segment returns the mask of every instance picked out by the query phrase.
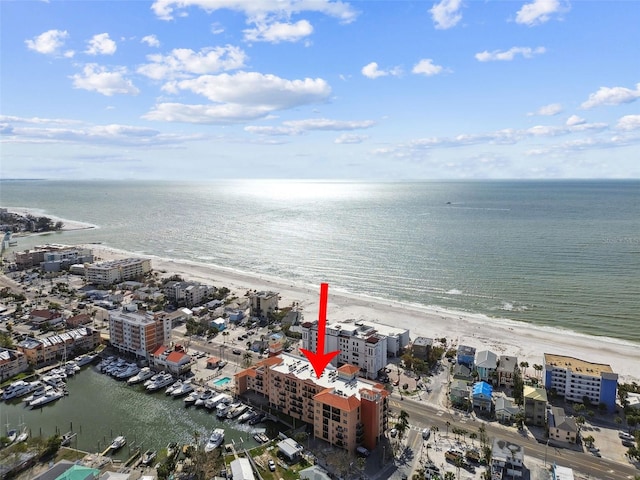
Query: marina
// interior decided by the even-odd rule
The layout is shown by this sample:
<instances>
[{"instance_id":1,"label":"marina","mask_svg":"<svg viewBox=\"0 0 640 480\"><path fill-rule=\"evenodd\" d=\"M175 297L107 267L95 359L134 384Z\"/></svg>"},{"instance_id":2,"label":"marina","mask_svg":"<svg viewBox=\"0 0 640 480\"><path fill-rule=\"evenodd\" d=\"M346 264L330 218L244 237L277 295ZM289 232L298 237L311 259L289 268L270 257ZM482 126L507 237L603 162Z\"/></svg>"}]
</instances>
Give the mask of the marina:
<instances>
[{"instance_id":1,"label":"marina","mask_svg":"<svg viewBox=\"0 0 640 480\"><path fill-rule=\"evenodd\" d=\"M126 438L126 443L116 451L110 450L109 454L119 459L125 459L136 449L158 451L166 447L168 443L189 444L194 441L194 433L198 433L201 439L208 438L216 428L224 428L226 442L246 445L250 448L257 445L254 435L257 428L234 420L216 418L215 411L205 408L186 408L181 398L165 395L163 389L153 393L147 393L142 383L131 385L100 372L96 366L88 366L67 379L68 395L40 407L31 408L19 397L2 403L2 420L9 425L8 429L16 429L20 426L33 437L48 437L56 433L64 437L66 444L87 452L102 452L108 449L114 440L121 436ZM220 398L231 398L224 394Z\"/></svg>"}]
</instances>

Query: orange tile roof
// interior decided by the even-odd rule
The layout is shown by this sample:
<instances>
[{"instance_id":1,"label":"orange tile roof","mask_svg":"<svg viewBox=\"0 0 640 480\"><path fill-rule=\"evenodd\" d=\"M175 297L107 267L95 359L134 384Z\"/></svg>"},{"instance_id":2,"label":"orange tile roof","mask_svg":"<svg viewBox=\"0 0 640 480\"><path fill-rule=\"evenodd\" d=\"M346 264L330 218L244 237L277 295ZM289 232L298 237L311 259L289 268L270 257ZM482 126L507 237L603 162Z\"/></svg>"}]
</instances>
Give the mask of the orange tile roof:
<instances>
[{"instance_id":1,"label":"orange tile roof","mask_svg":"<svg viewBox=\"0 0 640 480\"><path fill-rule=\"evenodd\" d=\"M207 364L212 364L210 363L217 364L221 360L216 357L211 357L207 359Z\"/></svg>"},{"instance_id":2,"label":"orange tile roof","mask_svg":"<svg viewBox=\"0 0 640 480\"><path fill-rule=\"evenodd\" d=\"M346 411L352 411L356 409L360 406L360 402L354 394L349 397L346 397L333 393L333 389L329 388L313 396L314 400L340 409Z\"/></svg>"},{"instance_id":3,"label":"orange tile roof","mask_svg":"<svg viewBox=\"0 0 640 480\"><path fill-rule=\"evenodd\" d=\"M164 346L159 346L156 351L154 351L153 355L156 356L162 355L166 350L166 347Z\"/></svg>"},{"instance_id":4,"label":"orange tile roof","mask_svg":"<svg viewBox=\"0 0 640 480\"><path fill-rule=\"evenodd\" d=\"M171 362L176 363L180 362L180 360L186 356L188 356L183 352L179 351L175 351L170 353L167 357L167 362Z\"/></svg>"},{"instance_id":5,"label":"orange tile roof","mask_svg":"<svg viewBox=\"0 0 640 480\"><path fill-rule=\"evenodd\" d=\"M244 370L243 370L235 374L234 377L239 378L247 376L256 377L257 373L254 368L249 368Z\"/></svg>"},{"instance_id":6,"label":"orange tile roof","mask_svg":"<svg viewBox=\"0 0 640 480\"><path fill-rule=\"evenodd\" d=\"M356 366L350 364L346 364L338 368L338 371L344 373L348 375L352 375L358 373L360 370L360 368Z\"/></svg>"},{"instance_id":7,"label":"orange tile roof","mask_svg":"<svg viewBox=\"0 0 640 480\"><path fill-rule=\"evenodd\" d=\"M270 367L275 365L279 365L283 361L281 357L277 356L273 356L275 357L269 357L263 360L259 361L256 365L256 367L261 366L265 366Z\"/></svg>"}]
</instances>

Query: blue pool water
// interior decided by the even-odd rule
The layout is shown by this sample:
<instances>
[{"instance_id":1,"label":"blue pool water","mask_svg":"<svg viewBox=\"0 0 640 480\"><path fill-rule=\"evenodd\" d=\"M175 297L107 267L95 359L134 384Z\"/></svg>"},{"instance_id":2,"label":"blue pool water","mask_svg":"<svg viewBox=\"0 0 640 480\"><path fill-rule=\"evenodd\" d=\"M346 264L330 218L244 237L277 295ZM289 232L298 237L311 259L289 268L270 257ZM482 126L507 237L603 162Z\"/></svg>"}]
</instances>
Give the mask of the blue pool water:
<instances>
[{"instance_id":1,"label":"blue pool water","mask_svg":"<svg viewBox=\"0 0 640 480\"><path fill-rule=\"evenodd\" d=\"M220 387L225 385L231 381L230 377L224 377L215 381L214 384L215 386Z\"/></svg>"}]
</instances>

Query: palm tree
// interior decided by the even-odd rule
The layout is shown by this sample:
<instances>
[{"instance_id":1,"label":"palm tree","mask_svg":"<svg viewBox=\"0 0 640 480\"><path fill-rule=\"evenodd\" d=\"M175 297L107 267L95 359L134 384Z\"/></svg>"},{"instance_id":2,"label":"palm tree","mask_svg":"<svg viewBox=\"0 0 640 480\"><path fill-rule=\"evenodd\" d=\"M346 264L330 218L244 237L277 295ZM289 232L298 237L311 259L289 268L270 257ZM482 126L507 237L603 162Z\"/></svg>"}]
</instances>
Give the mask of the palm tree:
<instances>
[{"instance_id":1,"label":"palm tree","mask_svg":"<svg viewBox=\"0 0 640 480\"><path fill-rule=\"evenodd\" d=\"M245 354L243 356L243 362L246 367L250 366L252 362L252 353L250 352L245 352Z\"/></svg>"},{"instance_id":2,"label":"palm tree","mask_svg":"<svg viewBox=\"0 0 640 480\"><path fill-rule=\"evenodd\" d=\"M486 441L486 429L484 425L479 426L480 441L483 447Z\"/></svg>"},{"instance_id":3,"label":"palm tree","mask_svg":"<svg viewBox=\"0 0 640 480\"><path fill-rule=\"evenodd\" d=\"M456 468L458 480L460 477L460 469L464 463L464 461L462 457L456 457L454 463L454 464Z\"/></svg>"},{"instance_id":4,"label":"palm tree","mask_svg":"<svg viewBox=\"0 0 640 480\"><path fill-rule=\"evenodd\" d=\"M222 332L223 338L223 344L226 344L226 339L230 334L230 332L226 331L226 330Z\"/></svg>"},{"instance_id":5,"label":"palm tree","mask_svg":"<svg viewBox=\"0 0 640 480\"><path fill-rule=\"evenodd\" d=\"M455 476L453 472L447 471L444 476L444 480L455 480Z\"/></svg>"},{"instance_id":6,"label":"palm tree","mask_svg":"<svg viewBox=\"0 0 640 480\"><path fill-rule=\"evenodd\" d=\"M525 361L521 361L523 362L520 362L520 367L522 368L523 376L526 375L526 370L529 366L529 363Z\"/></svg>"},{"instance_id":7,"label":"palm tree","mask_svg":"<svg viewBox=\"0 0 640 480\"><path fill-rule=\"evenodd\" d=\"M448 434L449 428L451 424L448 420L446 423L446 434L448 438Z\"/></svg>"},{"instance_id":8,"label":"palm tree","mask_svg":"<svg viewBox=\"0 0 640 480\"><path fill-rule=\"evenodd\" d=\"M478 438L478 434L474 433L476 432L471 432L469 435L469 437L472 441L472 445L475 445L475 439Z\"/></svg>"}]
</instances>

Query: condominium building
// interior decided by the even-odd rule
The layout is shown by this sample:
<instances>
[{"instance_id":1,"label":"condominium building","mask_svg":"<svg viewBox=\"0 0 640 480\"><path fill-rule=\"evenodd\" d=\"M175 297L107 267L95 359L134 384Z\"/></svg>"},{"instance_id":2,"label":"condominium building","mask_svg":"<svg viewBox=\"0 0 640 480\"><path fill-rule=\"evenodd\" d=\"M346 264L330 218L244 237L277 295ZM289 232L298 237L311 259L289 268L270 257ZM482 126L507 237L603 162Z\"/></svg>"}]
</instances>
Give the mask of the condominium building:
<instances>
[{"instance_id":1,"label":"condominium building","mask_svg":"<svg viewBox=\"0 0 640 480\"><path fill-rule=\"evenodd\" d=\"M268 291L261 291L259 292L255 292L250 295L251 307L251 316L262 318L267 318L269 313L276 311L278 308L279 293Z\"/></svg>"},{"instance_id":2,"label":"condominium building","mask_svg":"<svg viewBox=\"0 0 640 480\"><path fill-rule=\"evenodd\" d=\"M359 367L362 375L368 378L376 378L378 374L387 364L388 356L397 356L409 343L409 330L397 328L370 322L349 320L351 321L335 322L327 326L325 333L325 352L340 351L339 355L332 359L331 364L335 366L350 364ZM303 348L315 352L317 348L317 322L304 322L302 326L302 336Z\"/></svg>"},{"instance_id":3,"label":"condominium building","mask_svg":"<svg viewBox=\"0 0 640 480\"><path fill-rule=\"evenodd\" d=\"M614 373L610 366L605 364L597 364L567 356L544 353L544 368L543 375L544 385L547 390L554 389L558 395L564 396L566 400L577 402L583 402L585 397L594 405L604 404L610 412L616 410L617 386L618 375Z\"/></svg>"},{"instance_id":4,"label":"condominium building","mask_svg":"<svg viewBox=\"0 0 640 480\"><path fill-rule=\"evenodd\" d=\"M110 261L87 266L86 271L86 278L88 283L100 285L111 285L118 282L129 280L141 277L151 271L151 259L131 258L126 259Z\"/></svg>"},{"instance_id":5,"label":"condominium building","mask_svg":"<svg viewBox=\"0 0 640 480\"><path fill-rule=\"evenodd\" d=\"M49 251L44 254L44 260L40 265L43 270L47 272L56 272L64 269L68 269L75 264L93 263L93 254L91 249L81 248L67 248L59 250Z\"/></svg>"},{"instance_id":6,"label":"condominium building","mask_svg":"<svg viewBox=\"0 0 640 480\"><path fill-rule=\"evenodd\" d=\"M163 291L166 299L180 306L192 307L202 304L206 299L214 288L197 282L177 281L169 281L163 287Z\"/></svg>"},{"instance_id":7,"label":"condominium building","mask_svg":"<svg viewBox=\"0 0 640 480\"><path fill-rule=\"evenodd\" d=\"M235 375L236 392L240 395L250 391L266 397L270 407L278 410L294 418L313 425L314 436L353 453L358 446L363 446L369 449L374 449L387 427L388 405L388 393L382 384L357 377L358 367L351 365L344 365L339 368L329 365L318 380L308 359L285 353L278 356L265 359L254 366Z\"/></svg>"},{"instance_id":8,"label":"condominium building","mask_svg":"<svg viewBox=\"0 0 640 480\"><path fill-rule=\"evenodd\" d=\"M101 340L99 331L88 327L80 327L66 332L52 335L42 338L26 338L17 345L17 349L24 354L29 364L36 367L49 364L61 360L66 357L71 358L78 353L89 351L94 349L99 345Z\"/></svg>"},{"instance_id":9,"label":"condominium building","mask_svg":"<svg viewBox=\"0 0 640 480\"><path fill-rule=\"evenodd\" d=\"M148 358L158 347L169 344L171 333L171 318L164 316L155 316L133 312L114 311L109 314L110 336L110 340L113 347L121 351L131 353L138 357Z\"/></svg>"}]
</instances>

